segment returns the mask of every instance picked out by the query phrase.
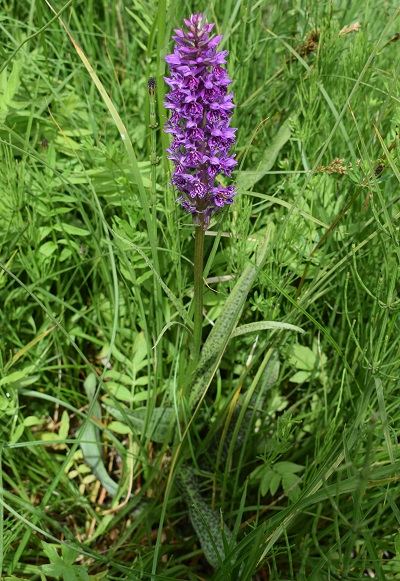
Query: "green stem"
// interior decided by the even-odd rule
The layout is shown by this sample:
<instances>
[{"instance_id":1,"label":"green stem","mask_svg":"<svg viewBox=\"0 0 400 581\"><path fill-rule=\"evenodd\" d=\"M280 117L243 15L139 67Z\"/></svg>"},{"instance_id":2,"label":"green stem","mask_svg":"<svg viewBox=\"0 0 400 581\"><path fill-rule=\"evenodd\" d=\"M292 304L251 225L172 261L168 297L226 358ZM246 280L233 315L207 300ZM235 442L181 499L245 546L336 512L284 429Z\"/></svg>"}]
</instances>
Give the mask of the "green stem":
<instances>
[{"instance_id":1,"label":"green stem","mask_svg":"<svg viewBox=\"0 0 400 581\"><path fill-rule=\"evenodd\" d=\"M150 139L150 162L151 166L150 181L151 219L150 226L152 230L152 234L151 238L157 245L157 195L156 190L157 174L156 167L159 160L156 149L156 132L158 125L156 118L156 81L152 76L148 82L148 89L150 110L149 117ZM162 295L160 285L154 279L154 304L156 324L155 327L155 338L158 338L162 328ZM161 341L157 344L156 352L157 370L161 371L162 359L162 346ZM154 264L160 275L161 273L157 257L157 263Z\"/></svg>"},{"instance_id":2,"label":"green stem","mask_svg":"<svg viewBox=\"0 0 400 581\"><path fill-rule=\"evenodd\" d=\"M193 368L196 366L198 361L200 352L202 335L203 313L203 272L204 250L204 232L203 215L199 213L200 223L196 228L195 233L194 271L194 332L193 343L192 362Z\"/></svg>"},{"instance_id":3,"label":"green stem","mask_svg":"<svg viewBox=\"0 0 400 581\"><path fill-rule=\"evenodd\" d=\"M151 77L148 82L149 99L150 109L150 119L149 128L151 129L150 136L150 141L151 145L150 156L151 171L150 180L150 191L152 211L153 232L156 238L157 235L156 196L156 166L158 162L158 157L156 151L156 131L158 124L156 120L155 104L156 84L155 79Z\"/></svg>"}]
</instances>

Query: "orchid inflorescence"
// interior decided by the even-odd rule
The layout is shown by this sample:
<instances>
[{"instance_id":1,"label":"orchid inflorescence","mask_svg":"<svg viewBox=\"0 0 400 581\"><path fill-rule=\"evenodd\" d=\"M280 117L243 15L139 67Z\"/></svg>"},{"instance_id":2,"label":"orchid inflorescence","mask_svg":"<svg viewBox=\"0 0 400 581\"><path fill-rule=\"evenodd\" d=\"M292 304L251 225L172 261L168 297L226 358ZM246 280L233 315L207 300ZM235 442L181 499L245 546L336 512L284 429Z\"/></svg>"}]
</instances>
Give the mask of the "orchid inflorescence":
<instances>
[{"instance_id":1,"label":"orchid inflorescence","mask_svg":"<svg viewBox=\"0 0 400 581\"><path fill-rule=\"evenodd\" d=\"M172 90L166 97L165 107L172 110L172 114L165 126L165 131L172 134L173 140L167 151L175 166L171 182L182 195L178 199L185 210L192 213L194 222L206 229L209 225L211 216L220 208L228 204L232 204L236 191L233 185L225 187L215 179L221 172L230 177L232 169L237 165L233 155L228 152L235 141L235 129L229 127L234 106L232 102L233 92L227 94L227 87L232 81L227 76L227 71L221 65L225 64L228 51L215 51L223 36L208 36L215 24L204 24L202 14L196 14L184 20L188 32L176 30L174 53L165 57L172 75L165 80Z\"/></svg>"}]
</instances>

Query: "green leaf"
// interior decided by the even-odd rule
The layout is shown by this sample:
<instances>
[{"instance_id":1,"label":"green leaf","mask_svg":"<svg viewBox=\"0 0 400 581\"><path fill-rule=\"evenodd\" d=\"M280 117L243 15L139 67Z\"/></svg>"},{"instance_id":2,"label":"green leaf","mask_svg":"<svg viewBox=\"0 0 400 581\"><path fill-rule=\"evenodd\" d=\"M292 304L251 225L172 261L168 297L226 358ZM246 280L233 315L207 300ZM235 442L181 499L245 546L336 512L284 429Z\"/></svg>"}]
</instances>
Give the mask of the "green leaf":
<instances>
[{"instance_id":1,"label":"green leaf","mask_svg":"<svg viewBox=\"0 0 400 581\"><path fill-rule=\"evenodd\" d=\"M290 378L290 380L291 382L300 384L305 382L310 378L311 374L310 372L303 371L299 371Z\"/></svg>"},{"instance_id":2,"label":"green leaf","mask_svg":"<svg viewBox=\"0 0 400 581\"><path fill-rule=\"evenodd\" d=\"M14 444L19 441L23 433L25 428L24 424L19 424L21 425L18 425L12 434L10 439L10 443Z\"/></svg>"},{"instance_id":3,"label":"green leaf","mask_svg":"<svg viewBox=\"0 0 400 581\"><path fill-rule=\"evenodd\" d=\"M34 383L39 380L40 376L38 375L31 375L31 376L23 378L18 382L18 386L21 388L26 387Z\"/></svg>"},{"instance_id":4,"label":"green leaf","mask_svg":"<svg viewBox=\"0 0 400 581\"><path fill-rule=\"evenodd\" d=\"M67 410L64 410L62 414L60 427L59 432L59 437L62 441L63 440L67 439L69 433L70 423L70 419Z\"/></svg>"},{"instance_id":5,"label":"green leaf","mask_svg":"<svg viewBox=\"0 0 400 581\"><path fill-rule=\"evenodd\" d=\"M142 275L140 276L136 279L136 283L137 285L141 285L147 280L153 276L153 275L152 271L149 270ZM125 274L124 275L125 277Z\"/></svg>"},{"instance_id":6,"label":"green leaf","mask_svg":"<svg viewBox=\"0 0 400 581\"><path fill-rule=\"evenodd\" d=\"M273 490L275 486L277 474L268 466L264 470L261 481L260 486L261 496L265 496L270 489L272 482L273 484ZM271 494L274 494L279 485L280 481L280 478L278 474L278 482L274 493L271 492Z\"/></svg>"},{"instance_id":7,"label":"green leaf","mask_svg":"<svg viewBox=\"0 0 400 581\"><path fill-rule=\"evenodd\" d=\"M80 446L84 460L109 494L113 497L117 495L118 489L118 485L109 475L104 465L102 453L102 444L100 436L100 431L93 420L89 420L86 424L77 434L77 438L80 439ZM84 387L90 403L96 391L96 377L94 373L90 373L87 377L84 383ZM92 415L101 423L102 417L100 404L96 401L92 407Z\"/></svg>"},{"instance_id":8,"label":"green leaf","mask_svg":"<svg viewBox=\"0 0 400 581\"><path fill-rule=\"evenodd\" d=\"M14 59L13 66L12 70L6 82L4 90L4 99L7 104L12 104L13 97L15 96L20 86L20 74L22 69L23 63L22 59ZM3 75L5 72L3 70Z\"/></svg>"},{"instance_id":9,"label":"green leaf","mask_svg":"<svg viewBox=\"0 0 400 581\"><path fill-rule=\"evenodd\" d=\"M312 371L314 369L316 362L316 356L314 352L308 347L296 343L293 347L293 349L289 359L290 364L296 368L302 370Z\"/></svg>"},{"instance_id":10,"label":"green leaf","mask_svg":"<svg viewBox=\"0 0 400 581\"><path fill-rule=\"evenodd\" d=\"M65 232L71 235L82 236L88 236L92 234L89 230L85 229L65 223L60 224L62 225L56 225L55 224L54 229L59 231L61 232Z\"/></svg>"},{"instance_id":11,"label":"green leaf","mask_svg":"<svg viewBox=\"0 0 400 581\"><path fill-rule=\"evenodd\" d=\"M282 484L285 494L288 494L291 499L298 497L299 487L294 485L299 482L299 475L287 473L282 476ZM293 490L289 490L293 487L294 487ZM297 489L295 493L293 492Z\"/></svg>"},{"instance_id":12,"label":"green leaf","mask_svg":"<svg viewBox=\"0 0 400 581\"><path fill-rule=\"evenodd\" d=\"M49 561L53 564L61 565L63 566L64 564L62 559L58 553L56 548L53 544L47 543L44 541L41 542L43 552L44 552Z\"/></svg>"},{"instance_id":13,"label":"green leaf","mask_svg":"<svg viewBox=\"0 0 400 581\"><path fill-rule=\"evenodd\" d=\"M107 370L104 376L105 380L114 380L125 385L127 385L131 386L132 384L132 377L119 371L114 370L110 369L112 370Z\"/></svg>"},{"instance_id":14,"label":"green leaf","mask_svg":"<svg viewBox=\"0 0 400 581\"><path fill-rule=\"evenodd\" d=\"M21 380L33 370L35 366L33 365L32 365L27 367L22 370L18 371L12 373L7 376L0 379L0 386L11 384Z\"/></svg>"},{"instance_id":15,"label":"green leaf","mask_svg":"<svg viewBox=\"0 0 400 581\"><path fill-rule=\"evenodd\" d=\"M400 531L398 531L394 539L394 543L397 559L400 560Z\"/></svg>"},{"instance_id":16,"label":"green leaf","mask_svg":"<svg viewBox=\"0 0 400 581\"><path fill-rule=\"evenodd\" d=\"M198 484L195 477L194 469L187 465L180 468L176 478L176 482L184 497L189 509L189 513L193 527L195 530L206 558L211 565L216 569L225 557L225 545L230 543L232 539L232 535L226 525L222 522L220 513L212 508L205 502L200 493Z\"/></svg>"},{"instance_id":17,"label":"green leaf","mask_svg":"<svg viewBox=\"0 0 400 581\"><path fill-rule=\"evenodd\" d=\"M157 443L163 443L172 439L172 433L171 426L175 419L175 410L171 407L155 407L150 416L146 431L146 437ZM123 409L122 410L110 405L105 404L105 408L109 411L111 415L124 424L128 419L137 434L142 434L145 429L147 413L146 407L136 410Z\"/></svg>"},{"instance_id":18,"label":"green leaf","mask_svg":"<svg viewBox=\"0 0 400 581\"><path fill-rule=\"evenodd\" d=\"M289 118L280 128L278 132L268 147L265 149L263 157L257 166L255 170L240 172L237 181L237 186L238 190L242 190L249 191L259 180L263 178L266 174L273 166L279 153L283 147L291 137L291 132L290 125L291 121Z\"/></svg>"},{"instance_id":19,"label":"green leaf","mask_svg":"<svg viewBox=\"0 0 400 581\"><path fill-rule=\"evenodd\" d=\"M287 474L285 473L294 474L303 470L304 470L304 466L298 465L294 463L285 461L281 462L279 462L275 463L273 467L275 471L282 475L283 475Z\"/></svg>"},{"instance_id":20,"label":"green leaf","mask_svg":"<svg viewBox=\"0 0 400 581\"><path fill-rule=\"evenodd\" d=\"M140 365L142 362L147 360L147 343L145 337L144 332L140 332L136 337L133 344L133 356L132 365L135 370L141 369Z\"/></svg>"},{"instance_id":21,"label":"green leaf","mask_svg":"<svg viewBox=\"0 0 400 581\"><path fill-rule=\"evenodd\" d=\"M40 254L41 254L47 258L49 257L57 251L58 247L56 243L52 241L48 241L39 247L39 250Z\"/></svg>"},{"instance_id":22,"label":"green leaf","mask_svg":"<svg viewBox=\"0 0 400 581\"><path fill-rule=\"evenodd\" d=\"M30 427L35 425L39 425L43 424L46 420L42 419L37 418L39 417L33 416L27 416L23 421L25 427Z\"/></svg>"},{"instance_id":23,"label":"green leaf","mask_svg":"<svg viewBox=\"0 0 400 581\"><path fill-rule=\"evenodd\" d=\"M128 434L132 432L130 428L125 424L119 421L113 421L108 424L108 429L122 435Z\"/></svg>"},{"instance_id":24,"label":"green leaf","mask_svg":"<svg viewBox=\"0 0 400 581\"><path fill-rule=\"evenodd\" d=\"M87 578L91 581L101 581L105 578L109 579L108 578L107 576L109 572L107 569L97 574L92 574Z\"/></svg>"},{"instance_id":25,"label":"green leaf","mask_svg":"<svg viewBox=\"0 0 400 581\"><path fill-rule=\"evenodd\" d=\"M249 475L249 482L253 484L254 484L261 481L262 476L264 468L264 466L257 466Z\"/></svg>"},{"instance_id":26,"label":"green leaf","mask_svg":"<svg viewBox=\"0 0 400 581\"><path fill-rule=\"evenodd\" d=\"M80 579L82 581L88 581L89 577L86 567L81 565L74 565L74 571L77 575L79 580Z\"/></svg>"},{"instance_id":27,"label":"green leaf","mask_svg":"<svg viewBox=\"0 0 400 581\"><path fill-rule=\"evenodd\" d=\"M53 564L47 564L39 566L39 569L46 575L48 575L52 577L59 578L63 575L64 570L64 566L63 564L59 565Z\"/></svg>"},{"instance_id":28,"label":"green leaf","mask_svg":"<svg viewBox=\"0 0 400 581\"><path fill-rule=\"evenodd\" d=\"M259 322L251 323L237 327L232 333L231 337L236 337L247 333L260 331L272 329L289 330L295 331L300 333L304 333L305 331L299 327L288 323L271 321L265 321Z\"/></svg>"},{"instance_id":29,"label":"green leaf","mask_svg":"<svg viewBox=\"0 0 400 581\"><path fill-rule=\"evenodd\" d=\"M59 262L64 262L64 261L69 259L73 254L70 248L63 248L58 258Z\"/></svg>"},{"instance_id":30,"label":"green leaf","mask_svg":"<svg viewBox=\"0 0 400 581\"><path fill-rule=\"evenodd\" d=\"M273 497L276 493L280 485L281 481L281 476L275 472L273 472L273 475L270 481L270 492Z\"/></svg>"},{"instance_id":31,"label":"green leaf","mask_svg":"<svg viewBox=\"0 0 400 581\"><path fill-rule=\"evenodd\" d=\"M200 360L195 373L193 381L191 385L190 408L193 409L202 395L206 393L208 387L218 367L221 358L225 350L235 326L239 318L245 303L248 294L259 272L263 265L267 255L269 231L268 229L266 234L253 257L253 261L246 266L241 276L240 276L228 298L222 311L203 346L200 356Z\"/></svg>"},{"instance_id":32,"label":"green leaf","mask_svg":"<svg viewBox=\"0 0 400 581\"><path fill-rule=\"evenodd\" d=\"M73 564L79 556L79 552L72 548L68 546L64 545L62 545L61 549L63 561L64 561L65 565L69 566Z\"/></svg>"},{"instance_id":33,"label":"green leaf","mask_svg":"<svg viewBox=\"0 0 400 581\"><path fill-rule=\"evenodd\" d=\"M63 581L78 581L78 579L73 568L64 568L63 574L62 579L63 577Z\"/></svg>"},{"instance_id":34,"label":"green leaf","mask_svg":"<svg viewBox=\"0 0 400 581\"><path fill-rule=\"evenodd\" d=\"M106 385L109 392L114 395L115 398L121 401L126 402L133 402L134 398L130 390L122 385L115 382L109 381Z\"/></svg>"},{"instance_id":35,"label":"green leaf","mask_svg":"<svg viewBox=\"0 0 400 581\"><path fill-rule=\"evenodd\" d=\"M280 363L277 352L274 352L267 364L264 370L260 379L260 383L262 394L268 390L278 381L280 368ZM262 405L264 400L264 396L260 401L259 405Z\"/></svg>"}]
</instances>

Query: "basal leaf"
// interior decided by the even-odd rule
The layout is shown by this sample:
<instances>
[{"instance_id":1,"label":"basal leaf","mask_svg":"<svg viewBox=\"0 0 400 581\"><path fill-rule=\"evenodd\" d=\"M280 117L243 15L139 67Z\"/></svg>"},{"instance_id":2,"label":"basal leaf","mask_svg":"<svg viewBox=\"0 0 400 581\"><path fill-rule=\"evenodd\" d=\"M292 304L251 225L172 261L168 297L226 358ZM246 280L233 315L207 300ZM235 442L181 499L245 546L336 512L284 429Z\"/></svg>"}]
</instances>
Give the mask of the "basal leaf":
<instances>
[{"instance_id":1,"label":"basal leaf","mask_svg":"<svg viewBox=\"0 0 400 581\"><path fill-rule=\"evenodd\" d=\"M176 482L184 497L189 509L190 518L199 540L205 556L208 561L214 568L218 567L220 563L225 557L225 545L231 543L232 535L227 526L222 523L220 513L209 506L200 494L199 487L195 477L194 469L188 465L181 467L176 478Z\"/></svg>"}]
</instances>

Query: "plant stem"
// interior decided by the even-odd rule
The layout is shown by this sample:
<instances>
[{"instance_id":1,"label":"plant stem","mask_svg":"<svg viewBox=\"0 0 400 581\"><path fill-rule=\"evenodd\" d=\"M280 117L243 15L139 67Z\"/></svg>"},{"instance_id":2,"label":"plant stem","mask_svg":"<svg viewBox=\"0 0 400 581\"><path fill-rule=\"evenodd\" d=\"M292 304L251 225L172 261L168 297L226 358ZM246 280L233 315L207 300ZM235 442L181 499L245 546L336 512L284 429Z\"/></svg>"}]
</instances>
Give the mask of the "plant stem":
<instances>
[{"instance_id":1,"label":"plant stem","mask_svg":"<svg viewBox=\"0 0 400 581\"><path fill-rule=\"evenodd\" d=\"M193 368L196 366L198 361L200 352L202 335L203 313L203 272L204 250L204 232L203 215L199 213L200 223L197 227L196 225L195 234L194 270L194 332L193 343L192 362Z\"/></svg>"},{"instance_id":2,"label":"plant stem","mask_svg":"<svg viewBox=\"0 0 400 581\"><path fill-rule=\"evenodd\" d=\"M158 124L156 120L155 104L156 84L155 79L151 77L148 82L149 99L150 109L150 119L149 128L151 129L150 136L151 149L150 154L151 173L150 176L150 190L152 213L153 235L157 238L157 226L156 203L156 166L158 162L158 157L156 151L156 131Z\"/></svg>"},{"instance_id":3,"label":"plant stem","mask_svg":"<svg viewBox=\"0 0 400 581\"><path fill-rule=\"evenodd\" d=\"M152 230L150 238L156 246L157 244L157 195L156 190L157 174L156 167L159 160L156 149L156 133L158 125L156 118L156 81L152 76L148 82L149 105L150 107L149 117L150 139L150 162L151 166L150 181L151 219L150 226ZM156 324L155 327L155 337L158 338L162 328L162 295L160 286L154 278L154 304ZM158 377L162 377L162 344L160 340L157 345L156 350L156 370L161 372ZM157 263L154 264L160 274L161 274L157 256Z\"/></svg>"}]
</instances>

